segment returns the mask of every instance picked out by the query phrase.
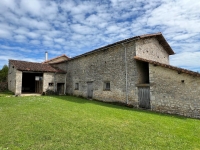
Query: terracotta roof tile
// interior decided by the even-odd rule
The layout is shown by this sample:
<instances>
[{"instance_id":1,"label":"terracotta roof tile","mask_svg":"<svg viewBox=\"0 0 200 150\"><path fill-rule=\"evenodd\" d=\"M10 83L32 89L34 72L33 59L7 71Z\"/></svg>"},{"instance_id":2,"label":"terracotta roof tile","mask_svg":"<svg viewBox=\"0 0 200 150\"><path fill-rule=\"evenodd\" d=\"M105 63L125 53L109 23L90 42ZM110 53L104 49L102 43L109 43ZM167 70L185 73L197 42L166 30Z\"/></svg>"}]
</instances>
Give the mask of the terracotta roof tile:
<instances>
[{"instance_id":1,"label":"terracotta roof tile","mask_svg":"<svg viewBox=\"0 0 200 150\"><path fill-rule=\"evenodd\" d=\"M16 69L22 71L26 71L41 72L53 72L60 73L64 73L66 72L58 68L56 68L48 64L37 63L35 62L30 62L15 60L9 60L9 64L15 66Z\"/></svg>"},{"instance_id":2,"label":"terracotta roof tile","mask_svg":"<svg viewBox=\"0 0 200 150\"><path fill-rule=\"evenodd\" d=\"M62 57L64 57L66 60L63 60L55 62L56 63L58 63L63 62L69 59L69 57L67 57L64 53L63 55L53 58L43 62L41 63L51 63L51 61L53 65L54 62L53 61Z\"/></svg>"},{"instance_id":3,"label":"terracotta roof tile","mask_svg":"<svg viewBox=\"0 0 200 150\"><path fill-rule=\"evenodd\" d=\"M147 62L151 64L160 66L174 70L178 71L178 73L184 73L195 76L199 76L200 78L200 73L191 71L192 70L189 70L177 67L165 64L150 60L149 60L135 56L134 55L134 59L141 61Z\"/></svg>"}]
</instances>

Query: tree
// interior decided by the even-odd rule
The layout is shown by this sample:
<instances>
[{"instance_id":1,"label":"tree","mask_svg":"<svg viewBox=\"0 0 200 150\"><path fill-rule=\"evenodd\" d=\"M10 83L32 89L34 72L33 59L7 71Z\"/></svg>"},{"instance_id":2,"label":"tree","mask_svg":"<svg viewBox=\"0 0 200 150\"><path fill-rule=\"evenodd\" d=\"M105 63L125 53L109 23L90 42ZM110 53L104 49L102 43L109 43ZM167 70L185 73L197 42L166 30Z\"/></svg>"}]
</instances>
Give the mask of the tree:
<instances>
[{"instance_id":1,"label":"tree","mask_svg":"<svg viewBox=\"0 0 200 150\"><path fill-rule=\"evenodd\" d=\"M2 69L0 71L0 82L7 82L8 70L8 66L6 65L4 65Z\"/></svg>"}]
</instances>

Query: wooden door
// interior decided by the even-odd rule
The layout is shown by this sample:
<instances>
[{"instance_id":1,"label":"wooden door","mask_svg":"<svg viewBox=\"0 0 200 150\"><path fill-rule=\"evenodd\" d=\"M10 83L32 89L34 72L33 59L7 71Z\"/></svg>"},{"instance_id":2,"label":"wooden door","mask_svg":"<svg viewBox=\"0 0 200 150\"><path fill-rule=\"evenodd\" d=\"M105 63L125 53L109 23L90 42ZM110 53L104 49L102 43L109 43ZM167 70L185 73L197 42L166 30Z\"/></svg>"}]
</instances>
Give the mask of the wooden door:
<instances>
[{"instance_id":1,"label":"wooden door","mask_svg":"<svg viewBox=\"0 0 200 150\"><path fill-rule=\"evenodd\" d=\"M88 82L87 85L88 94L88 98L92 98L93 96L93 82Z\"/></svg>"},{"instance_id":2,"label":"wooden door","mask_svg":"<svg viewBox=\"0 0 200 150\"><path fill-rule=\"evenodd\" d=\"M63 95L64 93L64 83L57 83L57 91L59 95Z\"/></svg>"},{"instance_id":3,"label":"wooden door","mask_svg":"<svg viewBox=\"0 0 200 150\"><path fill-rule=\"evenodd\" d=\"M150 88L148 87L138 87L138 91L139 103L139 107L149 109L150 107Z\"/></svg>"},{"instance_id":4,"label":"wooden door","mask_svg":"<svg viewBox=\"0 0 200 150\"><path fill-rule=\"evenodd\" d=\"M43 82L40 80L39 81L35 81L35 93L42 93Z\"/></svg>"}]
</instances>

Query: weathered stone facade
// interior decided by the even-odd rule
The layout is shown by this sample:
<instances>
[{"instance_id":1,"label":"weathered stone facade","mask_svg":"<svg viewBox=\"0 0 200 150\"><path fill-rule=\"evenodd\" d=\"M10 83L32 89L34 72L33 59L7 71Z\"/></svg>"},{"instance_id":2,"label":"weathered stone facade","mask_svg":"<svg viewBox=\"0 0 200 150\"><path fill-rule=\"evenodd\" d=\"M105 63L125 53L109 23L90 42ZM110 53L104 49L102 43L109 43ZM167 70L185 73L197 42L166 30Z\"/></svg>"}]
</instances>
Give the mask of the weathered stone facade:
<instances>
[{"instance_id":1,"label":"weathered stone facade","mask_svg":"<svg viewBox=\"0 0 200 150\"><path fill-rule=\"evenodd\" d=\"M58 83L62 83L65 84L65 76L67 75L63 74L49 73L43 73L43 92L47 91L48 90L57 91L57 85Z\"/></svg>"},{"instance_id":2,"label":"weathered stone facade","mask_svg":"<svg viewBox=\"0 0 200 150\"><path fill-rule=\"evenodd\" d=\"M9 65L8 80L8 89L13 92L17 95L20 95L21 94L22 82L22 72L15 69L17 68L13 67L15 66Z\"/></svg>"},{"instance_id":3,"label":"weathered stone facade","mask_svg":"<svg viewBox=\"0 0 200 150\"><path fill-rule=\"evenodd\" d=\"M149 65L150 75L150 80L152 84L151 88L150 86L151 92L151 109L155 111L166 112L166 113L177 114L191 117L200 118L200 77L197 77L183 73L179 74L177 71L158 66L155 66L151 64Z\"/></svg>"},{"instance_id":4,"label":"weathered stone facade","mask_svg":"<svg viewBox=\"0 0 200 150\"><path fill-rule=\"evenodd\" d=\"M90 54L75 58L61 64L57 64L56 66L66 71L67 73L67 80L66 93L86 97L88 96L88 82L92 82L93 86L93 98L98 100L111 102L116 101L129 104L138 107L138 93L137 84L142 83L141 78L141 68L138 63L132 58L138 53L139 56L143 54L140 49L148 48L149 53L145 53L144 58L148 57L147 55L153 59L155 57L159 61L168 63L168 57L167 53L161 45L153 38L149 38L141 41L132 41L124 44L119 44L109 48ZM104 90L104 86L105 82L110 82L110 90ZM75 85L77 82L79 85L79 90L75 89ZM127 89L126 86L126 66L127 68Z\"/></svg>"},{"instance_id":5,"label":"weathered stone facade","mask_svg":"<svg viewBox=\"0 0 200 150\"><path fill-rule=\"evenodd\" d=\"M144 39L141 39L136 42L136 56L146 59L155 61L166 64L169 64L169 55L163 47L161 46L156 38L148 38Z\"/></svg>"}]
</instances>

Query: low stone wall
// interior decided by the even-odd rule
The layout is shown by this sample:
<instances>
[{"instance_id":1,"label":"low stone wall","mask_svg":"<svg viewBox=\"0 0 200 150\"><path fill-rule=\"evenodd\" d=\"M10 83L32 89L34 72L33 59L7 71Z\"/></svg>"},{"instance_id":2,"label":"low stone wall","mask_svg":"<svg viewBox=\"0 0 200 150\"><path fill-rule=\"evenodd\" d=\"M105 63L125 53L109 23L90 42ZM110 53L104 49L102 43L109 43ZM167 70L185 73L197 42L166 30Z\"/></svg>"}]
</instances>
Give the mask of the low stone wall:
<instances>
[{"instance_id":1,"label":"low stone wall","mask_svg":"<svg viewBox=\"0 0 200 150\"><path fill-rule=\"evenodd\" d=\"M0 92L3 91L7 90L8 88L8 83L6 82L0 82Z\"/></svg>"},{"instance_id":2,"label":"low stone wall","mask_svg":"<svg viewBox=\"0 0 200 150\"><path fill-rule=\"evenodd\" d=\"M175 114L181 115L194 118L200 118L200 77L196 77L191 75L185 74L184 73L180 74L177 71L158 66L149 65L150 71L150 80L152 84L150 88L151 92L151 109L155 111L158 111L166 113Z\"/></svg>"}]
</instances>

